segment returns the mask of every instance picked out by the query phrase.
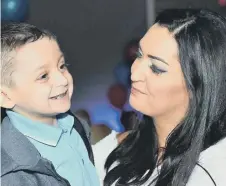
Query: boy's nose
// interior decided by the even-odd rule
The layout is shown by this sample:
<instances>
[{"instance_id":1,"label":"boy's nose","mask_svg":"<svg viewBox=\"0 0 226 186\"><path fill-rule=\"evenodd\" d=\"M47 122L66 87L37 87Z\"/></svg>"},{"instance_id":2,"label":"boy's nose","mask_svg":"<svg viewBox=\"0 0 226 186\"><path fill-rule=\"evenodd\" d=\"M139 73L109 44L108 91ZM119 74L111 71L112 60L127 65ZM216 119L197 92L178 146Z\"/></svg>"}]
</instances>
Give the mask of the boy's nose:
<instances>
[{"instance_id":1,"label":"boy's nose","mask_svg":"<svg viewBox=\"0 0 226 186\"><path fill-rule=\"evenodd\" d=\"M58 73L55 78L55 82L57 86L67 86L68 84L68 80L64 74L60 73Z\"/></svg>"}]
</instances>

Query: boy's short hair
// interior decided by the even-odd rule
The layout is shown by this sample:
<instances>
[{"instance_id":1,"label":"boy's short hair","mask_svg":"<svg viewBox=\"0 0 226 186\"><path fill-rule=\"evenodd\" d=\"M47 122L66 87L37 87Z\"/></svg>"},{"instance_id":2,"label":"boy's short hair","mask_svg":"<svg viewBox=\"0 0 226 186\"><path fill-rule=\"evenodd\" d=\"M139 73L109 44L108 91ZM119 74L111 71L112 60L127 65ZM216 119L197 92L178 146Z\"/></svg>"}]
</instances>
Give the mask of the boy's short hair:
<instances>
[{"instance_id":1,"label":"boy's short hair","mask_svg":"<svg viewBox=\"0 0 226 186\"><path fill-rule=\"evenodd\" d=\"M25 23L18 23L10 22L8 23L4 23L1 28L1 64L0 68L1 74L1 85L5 85L9 87L13 86L13 81L11 77L11 75L14 69L14 62L15 62L14 58L16 54L16 49L28 43L30 43L36 41L45 37L56 40L56 36L49 32L50 31L40 29L33 25Z\"/></svg>"}]
</instances>

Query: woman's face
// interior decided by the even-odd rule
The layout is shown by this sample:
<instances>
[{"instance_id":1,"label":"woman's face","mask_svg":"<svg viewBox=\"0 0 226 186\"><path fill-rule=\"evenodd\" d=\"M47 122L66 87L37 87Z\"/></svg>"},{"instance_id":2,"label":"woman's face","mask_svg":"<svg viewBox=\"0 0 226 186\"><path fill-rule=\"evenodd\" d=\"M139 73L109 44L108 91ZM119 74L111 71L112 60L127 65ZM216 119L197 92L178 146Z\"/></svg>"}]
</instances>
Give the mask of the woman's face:
<instances>
[{"instance_id":1,"label":"woman's face","mask_svg":"<svg viewBox=\"0 0 226 186\"><path fill-rule=\"evenodd\" d=\"M133 64L131 69L131 73L132 87L130 97L130 104L137 110L144 114L149 116L154 117L164 116L183 111L184 114L187 109L189 98L183 74L181 68L178 55L178 49L176 41L173 36L168 30L167 28L159 26L158 24L154 24L149 30L140 42L140 47L137 58Z\"/></svg>"}]
</instances>

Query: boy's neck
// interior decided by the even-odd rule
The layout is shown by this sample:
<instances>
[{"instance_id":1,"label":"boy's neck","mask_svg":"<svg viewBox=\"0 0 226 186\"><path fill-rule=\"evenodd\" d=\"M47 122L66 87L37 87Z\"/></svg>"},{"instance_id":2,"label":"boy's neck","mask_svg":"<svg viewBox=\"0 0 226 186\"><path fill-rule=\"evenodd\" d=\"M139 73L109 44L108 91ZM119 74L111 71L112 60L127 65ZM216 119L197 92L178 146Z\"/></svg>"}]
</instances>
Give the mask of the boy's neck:
<instances>
[{"instance_id":1,"label":"boy's neck","mask_svg":"<svg viewBox=\"0 0 226 186\"><path fill-rule=\"evenodd\" d=\"M31 117L31 119L36 121L50 125L54 126L57 125L57 121L56 116L52 116L54 117L39 118L36 118L38 120L35 120L35 118L33 119Z\"/></svg>"},{"instance_id":2,"label":"boy's neck","mask_svg":"<svg viewBox=\"0 0 226 186\"><path fill-rule=\"evenodd\" d=\"M15 112L22 115L27 118L37 122L39 122L50 125L57 125L57 121L56 116L47 116L36 114L28 113L17 110L12 110Z\"/></svg>"}]
</instances>

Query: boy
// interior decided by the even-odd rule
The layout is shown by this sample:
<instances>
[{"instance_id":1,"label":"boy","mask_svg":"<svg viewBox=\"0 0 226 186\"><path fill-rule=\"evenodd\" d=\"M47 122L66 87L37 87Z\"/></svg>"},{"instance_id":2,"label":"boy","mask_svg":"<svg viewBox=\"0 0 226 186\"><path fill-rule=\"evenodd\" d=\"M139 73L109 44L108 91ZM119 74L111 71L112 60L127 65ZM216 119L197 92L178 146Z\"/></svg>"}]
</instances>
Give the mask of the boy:
<instances>
[{"instance_id":1,"label":"boy","mask_svg":"<svg viewBox=\"0 0 226 186\"><path fill-rule=\"evenodd\" d=\"M71 105L71 98L73 91L73 81L65 63L63 54L59 47L55 36L47 31L41 30L32 25L24 23L9 23L1 26L1 35L1 107L6 108L7 115L3 120L1 127L1 136L2 140L1 145L2 160L1 181L2 185L7 186L98 186L99 184L97 175L94 166L90 160L87 151L93 154L80 122L72 115L68 111Z\"/></svg>"}]
</instances>

